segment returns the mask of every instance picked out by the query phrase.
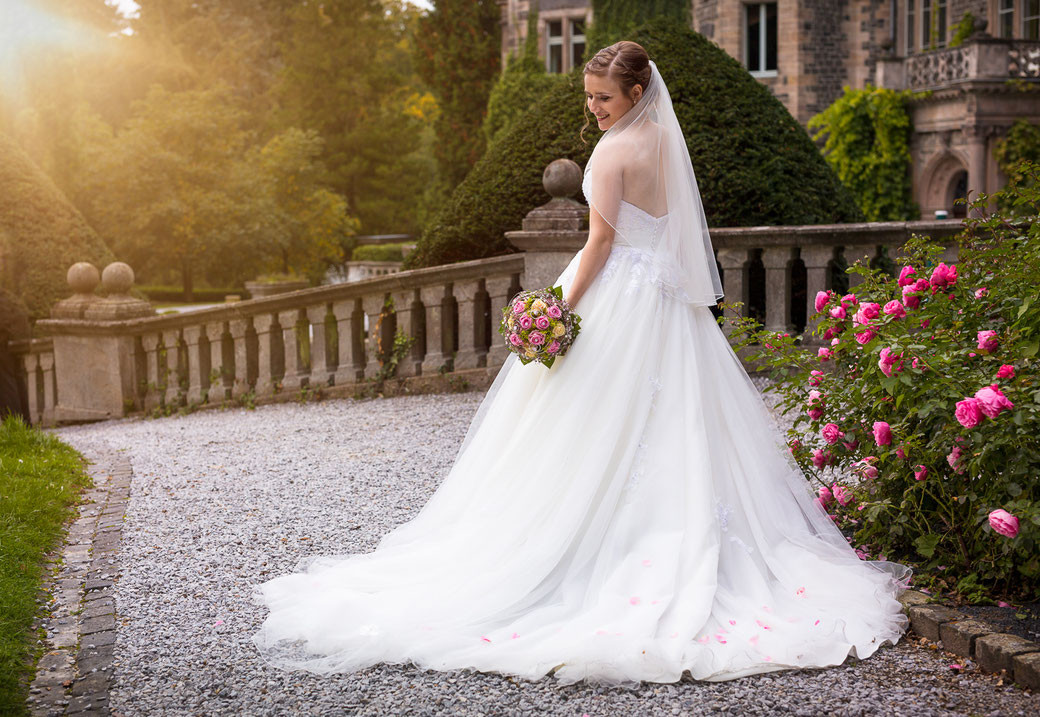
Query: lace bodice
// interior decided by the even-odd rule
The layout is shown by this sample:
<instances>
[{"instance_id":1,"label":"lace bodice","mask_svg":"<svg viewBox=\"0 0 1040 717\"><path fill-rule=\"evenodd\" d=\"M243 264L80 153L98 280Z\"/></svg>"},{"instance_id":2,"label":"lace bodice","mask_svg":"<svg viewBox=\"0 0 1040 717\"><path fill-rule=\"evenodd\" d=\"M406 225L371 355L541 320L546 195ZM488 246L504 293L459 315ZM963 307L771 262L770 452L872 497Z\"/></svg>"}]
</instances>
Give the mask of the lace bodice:
<instances>
[{"instance_id":1,"label":"lace bodice","mask_svg":"<svg viewBox=\"0 0 1040 717\"><path fill-rule=\"evenodd\" d=\"M625 200L621 200L616 221L614 244L652 250L656 245L669 218L668 214L658 217L653 216L644 210ZM583 177L582 189L587 201L589 196L589 174Z\"/></svg>"}]
</instances>

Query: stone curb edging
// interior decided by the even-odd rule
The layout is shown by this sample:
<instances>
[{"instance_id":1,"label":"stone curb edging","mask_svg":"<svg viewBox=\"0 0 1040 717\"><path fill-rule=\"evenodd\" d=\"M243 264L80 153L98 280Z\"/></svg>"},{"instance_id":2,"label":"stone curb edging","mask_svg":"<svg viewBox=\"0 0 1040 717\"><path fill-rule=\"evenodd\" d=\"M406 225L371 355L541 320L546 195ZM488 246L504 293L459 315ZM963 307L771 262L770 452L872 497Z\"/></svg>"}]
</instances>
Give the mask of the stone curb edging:
<instances>
[{"instance_id":1,"label":"stone curb edging","mask_svg":"<svg viewBox=\"0 0 1040 717\"><path fill-rule=\"evenodd\" d=\"M907 590L899 597L904 612L909 616L911 629L918 635L934 642L941 643L943 649L957 655L974 659L982 671L999 674L1002 670L1020 687L1032 690L1040 689L1040 644L1014 635L1000 632L994 627L983 621L975 619L955 609L942 605L929 603L930 596L917 590Z\"/></svg>"},{"instance_id":2,"label":"stone curb edging","mask_svg":"<svg viewBox=\"0 0 1040 717\"><path fill-rule=\"evenodd\" d=\"M42 586L50 616L39 616L33 628L44 627L47 631L44 653L38 662L27 705L33 716L84 714L110 715L109 690L113 666L117 619L115 608L114 583L118 570L116 562L132 474L130 460L121 453L111 452L95 456L86 471L93 479L94 487L84 492L78 518L70 525L63 546L46 566L51 573Z\"/></svg>"}]
</instances>

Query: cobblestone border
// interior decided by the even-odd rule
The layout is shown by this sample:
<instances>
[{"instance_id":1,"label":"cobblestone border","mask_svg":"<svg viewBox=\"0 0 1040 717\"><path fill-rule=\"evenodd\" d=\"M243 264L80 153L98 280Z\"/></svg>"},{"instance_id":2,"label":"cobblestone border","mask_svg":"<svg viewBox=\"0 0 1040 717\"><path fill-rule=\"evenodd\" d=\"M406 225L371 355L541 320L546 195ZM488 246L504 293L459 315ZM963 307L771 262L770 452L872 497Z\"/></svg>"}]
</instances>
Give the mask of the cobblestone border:
<instances>
[{"instance_id":1,"label":"cobblestone border","mask_svg":"<svg viewBox=\"0 0 1040 717\"><path fill-rule=\"evenodd\" d=\"M941 644L943 649L957 655L974 659L982 671L993 673L1003 673L1018 686L1030 690L1040 689L1040 644L1015 635L1000 632L990 624L973 618L955 609L942 605L929 603L930 596L920 591L908 590L899 598L910 621L911 629L920 636Z\"/></svg>"},{"instance_id":2,"label":"cobblestone border","mask_svg":"<svg viewBox=\"0 0 1040 717\"><path fill-rule=\"evenodd\" d=\"M44 627L47 632L43 654L38 663L27 706L33 715L46 716L84 713L109 715L109 690L112 671L116 632L114 586L117 570L116 561L132 475L129 458L114 451L93 457L87 468L95 486L83 493L78 517L70 526L62 548L52 555L46 567L51 576L44 581L43 590L49 615L39 617L33 628Z\"/></svg>"}]
</instances>

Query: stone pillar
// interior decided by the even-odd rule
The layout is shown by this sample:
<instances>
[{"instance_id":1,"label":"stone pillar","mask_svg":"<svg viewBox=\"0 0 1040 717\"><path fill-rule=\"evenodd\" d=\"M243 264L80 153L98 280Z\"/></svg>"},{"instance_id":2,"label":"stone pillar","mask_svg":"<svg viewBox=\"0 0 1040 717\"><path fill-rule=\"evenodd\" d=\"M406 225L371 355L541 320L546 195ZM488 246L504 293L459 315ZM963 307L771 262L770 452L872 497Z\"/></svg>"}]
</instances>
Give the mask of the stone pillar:
<instances>
[{"instance_id":1,"label":"stone pillar","mask_svg":"<svg viewBox=\"0 0 1040 717\"><path fill-rule=\"evenodd\" d=\"M381 367L379 358L380 338L383 328L380 318L386 301L385 295L381 293L362 296L363 311L367 315L369 328L366 343L366 356L367 360L364 366L364 378L375 378Z\"/></svg>"},{"instance_id":2,"label":"stone pillar","mask_svg":"<svg viewBox=\"0 0 1040 717\"><path fill-rule=\"evenodd\" d=\"M248 365L248 356L247 335L250 319L231 319L228 324L234 346L234 372L231 392L232 398L236 399L245 395L252 389L249 384Z\"/></svg>"},{"instance_id":3,"label":"stone pillar","mask_svg":"<svg viewBox=\"0 0 1040 717\"><path fill-rule=\"evenodd\" d=\"M831 245L808 245L801 248L801 257L806 269L806 326L804 332L806 336L812 335L819 321L812 318L816 312L815 307L815 297L819 291L825 291L830 288L829 281L830 262L835 258L835 247Z\"/></svg>"},{"instance_id":4,"label":"stone pillar","mask_svg":"<svg viewBox=\"0 0 1040 717\"><path fill-rule=\"evenodd\" d=\"M282 344L284 355L284 376L282 380L282 387L288 391L298 391L307 380L306 366L302 363L298 332L302 309L291 309L278 313L278 320L282 330Z\"/></svg>"},{"instance_id":5,"label":"stone pillar","mask_svg":"<svg viewBox=\"0 0 1040 717\"><path fill-rule=\"evenodd\" d=\"M458 302L459 316L459 349L454 361L454 371L486 366L487 356L484 340L484 310L483 303L477 301L483 279L468 279L453 282L453 294Z\"/></svg>"},{"instance_id":6,"label":"stone pillar","mask_svg":"<svg viewBox=\"0 0 1040 717\"><path fill-rule=\"evenodd\" d=\"M258 314L253 317L253 325L256 332L258 344L258 371L255 389L256 397L273 395L275 391L273 368L273 331L279 330L275 325L275 314Z\"/></svg>"},{"instance_id":7,"label":"stone pillar","mask_svg":"<svg viewBox=\"0 0 1040 717\"><path fill-rule=\"evenodd\" d=\"M491 314L491 327L490 344L486 359L486 367L493 368L502 366L511 352L506 346L505 338L497 331L502 319L501 309L506 306L512 296L513 276L495 276L486 278L485 285L490 298Z\"/></svg>"},{"instance_id":8,"label":"stone pillar","mask_svg":"<svg viewBox=\"0 0 1040 717\"><path fill-rule=\"evenodd\" d=\"M44 402L40 414L40 422L45 425L53 425L58 417L56 409L58 397L55 390L56 381L55 372L56 363L54 354L48 353L41 353L38 360L42 373Z\"/></svg>"},{"instance_id":9,"label":"stone pillar","mask_svg":"<svg viewBox=\"0 0 1040 717\"><path fill-rule=\"evenodd\" d=\"M348 385L360 381L364 376L365 352L366 347L360 336L363 324L359 299L353 298L346 300L333 302L332 311L337 323L338 346L336 348L337 366L333 379L336 386Z\"/></svg>"},{"instance_id":10,"label":"stone pillar","mask_svg":"<svg viewBox=\"0 0 1040 717\"><path fill-rule=\"evenodd\" d=\"M225 366L223 348L224 323L206 323L204 330L209 342L209 372L204 378L204 385L208 386L207 402L222 401L226 398L226 385L233 379L234 370L232 365Z\"/></svg>"},{"instance_id":11,"label":"stone pillar","mask_svg":"<svg viewBox=\"0 0 1040 717\"><path fill-rule=\"evenodd\" d=\"M185 392L181 382L185 377L181 375L180 368L181 359L180 330L163 331L163 341L166 348L166 385L165 398L167 406L181 406Z\"/></svg>"},{"instance_id":12,"label":"stone pillar","mask_svg":"<svg viewBox=\"0 0 1040 717\"><path fill-rule=\"evenodd\" d=\"M870 263L878 254L878 247L874 245L845 246L845 257L846 261L851 268L859 260L864 267L870 267ZM849 273L849 287L850 291L863 283L863 278L860 274Z\"/></svg>"},{"instance_id":13,"label":"stone pillar","mask_svg":"<svg viewBox=\"0 0 1040 717\"><path fill-rule=\"evenodd\" d=\"M526 291L549 287L588 240L587 218L589 210L587 206L571 199L581 189L582 169L570 159L557 159L549 164L543 173L543 186L552 198L549 202L534 209L526 215L522 223L522 230L505 232L507 240L525 253L525 264L521 284ZM462 319L460 314L460 331Z\"/></svg>"},{"instance_id":14,"label":"stone pillar","mask_svg":"<svg viewBox=\"0 0 1040 717\"><path fill-rule=\"evenodd\" d=\"M210 352L203 340L204 326L189 326L182 329L187 352L188 387L186 399L189 404L197 404L202 402L203 391L207 388L209 380Z\"/></svg>"},{"instance_id":15,"label":"stone pillar","mask_svg":"<svg viewBox=\"0 0 1040 717\"><path fill-rule=\"evenodd\" d=\"M968 184L969 198L972 200L977 199L980 193L987 191L986 173L988 156L987 149L987 132L985 127L978 125L972 125L963 127L962 132L968 140L968 156L969 160L968 173Z\"/></svg>"},{"instance_id":16,"label":"stone pillar","mask_svg":"<svg viewBox=\"0 0 1040 717\"><path fill-rule=\"evenodd\" d=\"M450 337L450 331L446 330L445 323L451 318L444 315L444 299L451 297L451 283L442 285L425 286L420 289L426 317L426 351L421 367L423 375L437 374L441 366L446 364L449 371L453 370L452 365L452 350L445 344Z\"/></svg>"},{"instance_id":17,"label":"stone pillar","mask_svg":"<svg viewBox=\"0 0 1040 717\"><path fill-rule=\"evenodd\" d=\"M418 375L421 371L422 358L419 353L421 348L418 344L417 315L412 305L419 301L419 291L413 287L408 289L392 292L396 318L397 330L415 339L408 352L397 365L396 375L402 377Z\"/></svg>"},{"instance_id":18,"label":"stone pillar","mask_svg":"<svg viewBox=\"0 0 1040 717\"><path fill-rule=\"evenodd\" d=\"M329 309L325 303L318 306L311 306L306 309L306 318L309 325L311 335L310 344L310 362L309 385L313 387L318 386L328 386L331 378L327 361L327 350L326 317Z\"/></svg>"},{"instance_id":19,"label":"stone pillar","mask_svg":"<svg viewBox=\"0 0 1040 717\"><path fill-rule=\"evenodd\" d=\"M39 404L39 387L37 371L39 364L38 354L30 353L24 354L23 363L26 374L26 386L28 397L29 414L33 423L39 423L41 419L42 408Z\"/></svg>"},{"instance_id":20,"label":"stone pillar","mask_svg":"<svg viewBox=\"0 0 1040 717\"><path fill-rule=\"evenodd\" d=\"M765 268L766 285L765 290L766 306L765 329L778 332L788 332L794 330L791 321L791 266L796 252L793 247L764 247L762 254L762 261Z\"/></svg>"},{"instance_id":21,"label":"stone pillar","mask_svg":"<svg viewBox=\"0 0 1040 717\"><path fill-rule=\"evenodd\" d=\"M746 314L747 304L749 300L748 267L751 260L751 250L746 248L723 248L718 250L717 255L718 261L723 270L724 300L725 304L742 303L743 307L740 311L727 307L724 312L726 319L735 319ZM732 327L724 323L725 333L732 333Z\"/></svg>"},{"instance_id":22,"label":"stone pillar","mask_svg":"<svg viewBox=\"0 0 1040 717\"><path fill-rule=\"evenodd\" d=\"M146 372L145 377L146 382L143 403L143 409L147 412L162 404L164 397L162 378L164 372L160 371L159 358L160 335L156 333L148 333L141 336L142 347L145 353Z\"/></svg>"}]
</instances>

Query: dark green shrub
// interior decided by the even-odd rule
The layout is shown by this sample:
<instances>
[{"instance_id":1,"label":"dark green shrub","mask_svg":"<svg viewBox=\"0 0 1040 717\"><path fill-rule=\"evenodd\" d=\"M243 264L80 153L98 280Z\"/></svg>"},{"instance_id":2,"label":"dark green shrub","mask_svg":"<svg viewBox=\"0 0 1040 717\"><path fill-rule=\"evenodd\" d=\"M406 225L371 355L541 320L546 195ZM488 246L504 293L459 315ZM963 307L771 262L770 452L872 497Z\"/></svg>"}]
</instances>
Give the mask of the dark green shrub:
<instances>
[{"instance_id":1,"label":"dark green shrub","mask_svg":"<svg viewBox=\"0 0 1040 717\"><path fill-rule=\"evenodd\" d=\"M156 303L183 303L184 294L183 287L178 285L150 285L137 287L146 299ZM193 287L193 301L200 303L209 303L224 302L226 295L230 294L245 297L247 293L244 288L229 287L225 288L207 288Z\"/></svg>"},{"instance_id":2,"label":"dark green shrub","mask_svg":"<svg viewBox=\"0 0 1040 717\"><path fill-rule=\"evenodd\" d=\"M644 46L658 65L669 90L687 140L709 225L814 224L860 220L861 216L852 197L830 169L804 129L775 97L735 60L700 34L664 18L646 24L630 37ZM407 269L510 253L514 251L503 232L519 228L526 213L549 199L540 183L545 166L554 159L567 157L584 166L600 132L592 125L585 131L590 144L584 145L578 135L584 121L583 79L579 68L546 93L484 155L422 235L414 252L404 259Z\"/></svg>"},{"instance_id":3,"label":"dark green shrub","mask_svg":"<svg viewBox=\"0 0 1040 717\"><path fill-rule=\"evenodd\" d=\"M403 251L404 243L394 243L390 244L383 244L361 245L354 248L351 257L351 261L401 261L403 256Z\"/></svg>"},{"instance_id":4,"label":"dark green shrub","mask_svg":"<svg viewBox=\"0 0 1040 717\"><path fill-rule=\"evenodd\" d=\"M33 321L49 316L50 309L56 301L70 294L65 277L69 267L77 261L89 261L101 269L114 259L109 249L57 187L10 138L0 134L0 256L12 265L4 269L5 282L10 282L9 290L24 303Z\"/></svg>"}]
</instances>

